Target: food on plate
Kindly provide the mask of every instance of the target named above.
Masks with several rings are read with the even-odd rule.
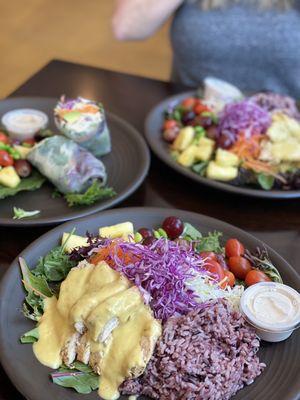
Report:
[[[104,186],[107,177],[104,164],[85,149],[81,147],[73,141],[59,135],[44,139],[35,145],[27,157],[31,164],[37,168],[40,172],[50,180],[59,191],[64,194],[77,192],[80,193],[87,190],[94,180],[100,180]]]
[[[40,210],[27,211],[21,208],[15,207],[13,207],[13,212],[14,214],[13,219],[16,219],[29,218],[36,215],[40,214]]]
[[[121,394],[146,395],[154,399],[184,398],[189,399],[200,398],[204,400],[228,399],[244,386],[252,383],[265,367],[258,357],[260,342],[255,332],[259,332],[243,309],[240,314],[241,298],[259,285],[248,275],[254,272],[264,274],[268,284],[282,282],[279,272],[271,262],[266,249],[257,249],[252,253],[236,238],[229,238],[224,244],[221,232],[210,232],[204,235],[192,225],[174,216],[168,216],[155,230],[144,226],[137,230],[130,221],[121,221],[115,225],[100,227],[96,234],[77,235],[74,231],[63,233],[61,244],[39,259],[37,266],[30,270],[24,259],[20,259],[23,283],[27,293],[23,306],[23,315],[37,322],[37,326],[21,337],[21,343],[33,343],[33,351],[38,360],[47,366],[58,370],[51,374],[53,382],[59,385],[73,388],[80,393],[87,393],[97,389],[102,398],[108,400],[117,399]],[[275,308],[261,297],[262,305],[257,307],[264,312],[264,304],[276,313]]]
[[[300,188],[300,113],[297,108],[295,100],[289,97],[273,93],[259,93],[250,97],[234,96],[220,102],[220,95],[215,92],[216,102],[210,101],[214,94],[209,92],[203,99],[195,95],[184,99],[176,105],[173,101],[165,112],[162,130],[162,137],[168,143],[171,157],[182,166],[190,169],[197,174],[210,179],[229,183],[233,185],[258,187],[264,190],[278,189],[287,190],[296,190]]]
[[[260,375],[266,365],[260,362],[256,353],[259,349],[260,344],[253,329],[247,324],[240,313],[232,310],[227,302],[223,300],[218,300],[207,307],[190,312],[186,315],[170,318],[164,326],[162,336],[157,345],[145,374],[136,379],[126,381],[122,388],[123,393],[130,394],[142,394],[152,398],[164,400],[173,399],[229,399],[239,390],[245,386],[252,383],[256,377]]]
[[[256,330],[258,335],[266,341],[275,342],[281,341],[287,339],[300,324],[300,296],[298,292],[290,287],[281,283],[273,282],[261,282],[249,288],[244,292],[241,298],[241,309],[247,320]]]
[[[43,134],[48,123],[48,116],[39,110],[23,109],[10,111],[3,116],[2,121],[5,128],[0,134],[0,200],[9,196],[13,196],[22,191],[39,189],[47,178],[57,188],[53,196],[58,197],[63,196],[69,206],[87,206],[99,201],[115,196],[114,189],[105,186],[107,178],[105,167],[101,160],[97,159],[94,155],[99,156],[108,153],[111,149],[110,136],[102,104],[81,98],[66,100],[63,96],[54,111],[55,120],[62,133],[68,137],[52,133]]]
[[[54,110],[54,117],[57,128],[67,137],[73,140],[90,151],[96,156],[101,156],[111,152],[111,144],[110,135],[105,116],[104,109],[101,103],[79,97],[74,99],[68,99],[63,95]]]
[[[215,108],[221,109],[226,103],[239,100],[243,98],[243,94],[238,88],[231,84],[225,81],[212,77],[208,77],[204,79],[204,93],[203,97],[208,103],[213,104]]]
[[[12,139],[20,140],[21,141],[32,138],[42,129],[46,128],[48,121],[48,116],[43,112],[39,110],[31,109],[16,109],[8,112],[4,114],[1,121],[3,125]]]

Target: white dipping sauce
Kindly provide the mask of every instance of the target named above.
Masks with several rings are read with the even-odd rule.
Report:
[[[256,328],[258,336],[267,341],[278,341],[283,340],[290,336],[294,329],[298,328],[300,321],[300,295],[297,291],[286,285],[273,282],[262,282],[249,287],[245,291],[242,296],[240,306],[242,311],[248,322]]]
[[[2,119],[2,123],[7,130],[11,138],[19,140],[25,140],[31,138],[40,130],[46,127],[48,123],[48,116],[44,113],[38,110],[32,109],[19,109],[10,111],[3,115]]]

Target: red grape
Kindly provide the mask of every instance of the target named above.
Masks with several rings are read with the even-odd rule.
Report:
[[[31,164],[26,160],[21,160],[15,160],[14,166],[18,175],[23,178],[25,178],[29,176],[31,174],[32,170]]]
[[[157,239],[154,238],[156,237],[150,236],[145,238],[144,238],[142,242],[143,245],[147,246],[151,246]]]
[[[183,223],[179,218],[172,216],[168,217],[163,221],[162,227],[165,231],[170,239],[175,239],[179,237],[182,233],[184,228],[184,224]]]
[[[140,233],[143,238],[144,239],[148,237],[153,237],[153,233],[152,230],[151,230],[147,228],[141,228],[137,231]]]

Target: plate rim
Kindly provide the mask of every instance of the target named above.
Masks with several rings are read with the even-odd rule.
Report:
[[[55,218],[48,217],[44,218],[30,220],[24,219],[19,220],[17,219],[0,218],[0,227],[16,227],[20,228],[34,226],[39,226],[39,227],[59,224],[81,218],[113,207],[125,200],[135,192],[142,184],[146,178],[149,172],[151,161],[150,151],[146,141],[142,133],[126,120],[119,116],[105,109],[105,113],[108,118],[117,122],[118,124],[122,125],[132,132],[132,135],[135,139],[142,154],[142,161],[139,173],[137,175],[134,181],[130,184],[121,192],[114,197],[105,201],[106,204],[101,206],[101,202],[97,207],[97,202],[90,210],[80,209],[74,216],[66,218],[67,217],[62,216]],[[22,101],[20,100],[28,99],[33,101],[46,100],[59,100],[55,97],[41,96],[13,96],[0,100],[0,103],[11,100]],[[32,191],[34,194],[36,191]]]
[[[195,95],[198,90],[188,90],[166,98],[155,105],[148,113],[145,119],[144,126],[145,138],[151,149],[154,153],[163,163],[168,165],[172,169],[196,182],[210,187],[214,189],[224,191],[238,195],[248,196],[257,198],[272,199],[279,199],[283,200],[300,198],[300,190],[292,190],[286,191],[274,190],[268,191],[240,186],[231,185],[225,182],[216,181],[208,178],[202,177],[187,168],[180,165],[174,160],[170,156],[165,149],[166,144],[160,136],[160,141],[154,140],[151,125],[152,119],[156,117],[161,108],[165,108],[170,102],[183,99],[188,96]]]
[[[126,207],[109,210],[93,215],[94,218],[99,218],[115,214],[125,214],[129,211],[135,213],[141,212],[146,214],[151,213],[158,215],[172,215],[173,212],[187,216],[198,218],[196,219],[208,221],[213,224],[217,223],[227,229],[233,230],[237,234],[241,234],[241,236],[252,242],[264,245],[271,254],[281,263],[282,267],[288,269],[295,284],[300,287],[300,276],[296,270],[275,250],[270,246],[246,231],[236,226],[229,223],[213,217],[195,212],[175,208],[153,207]],[[18,257],[29,252],[34,248],[46,240],[48,236],[56,235],[71,227],[72,223],[88,221],[93,216],[90,215],[80,218],[75,221],[71,220],[52,229],[40,236],[25,248],[12,262],[0,282],[0,312],[4,304],[4,300],[2,294],[5,290],[6,282],[10,281],[10,276],[13,272],[15,268],[18,268]],[[19,382],[18,378],[14,373],[14,368],[13,363],[6,363],[10,358],[6,349],[2,348],[3,338],[2,326],[0,326],[0,361],[2,366],[12,383],[23,396],[30,400],[37,400],[37,398],[28,397],[28,394],[23,391],[24,383]],[[297,400],[300,393],[300,379],[293,386],[288,388],[287,393],[288,397],[281,400]]]

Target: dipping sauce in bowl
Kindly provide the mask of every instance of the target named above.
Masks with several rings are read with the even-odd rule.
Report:
[[[241,298],[240,308],[246,319],[256,330],[258,336],[265,341],[276,342],[287,339],[300,324],[300,295],[297,291],[286,285],[273,282],[262,282],[249,287],[245,290]]]
[[[1,121],[3,125],[8,132],[9,136],[13,139],[20,140],[20,141],[28,139],[33,138],[36,133],[40,130],[45,128],[48,123],[48,117],[45,113],[38,110],[32,109],[16,109],[8,112],[4,114]]]

